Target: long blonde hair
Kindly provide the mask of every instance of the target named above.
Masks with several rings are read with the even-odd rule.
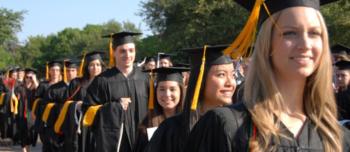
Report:
[[[257,138],[250,140],[250,148],[254,151],[270,151],[274,148],[269,147],[271,137],[279,137],[284,136],[280,131],[278,125],[280,121],[279,118],[275,121],[276,116],[279,116],[283,109],[283,99],[277,87],[272,63],[270,58],[271,50],[272,32],[275,27],[273,21],[276,21],[282,12],[277,12],[264,22],[262,25],[255,44],[255,48],[249,68],[247,79],[244,88],[244,103],[247,107],[251,115],[254,124],[258,130]],[[323,52],[318,66],[311,76],[307,77],[303,98],[303,105],[306,115],[315,125],[318,132],[322,138],[324,150],[328,152],[337,152],[342,151],[342,133],[340,127],[337,122],[337,113],[336,104],[332,87],[332,67],[328,41],[328,35],[326,26],[323,18],[320,12],[316,11],[322,28]]]

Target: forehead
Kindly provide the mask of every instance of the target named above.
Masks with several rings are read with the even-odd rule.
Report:
[[[50,69],[57,70],[58,69],[59,71],[60,67],[58,66],[53,66],[48,69],[52,70]]]
[[[231,64],[225,64],[215,65],[211,66],[210,70],[213,71],[219,71],[217,70],[224,71],[230,71],[234,70],[234,66],[233,63]]]
[[[280,15],[277,20],[278,24],[279,25],[283,27],[286,26],[290,26],[294,27],[295,26],[297,27],[302,26],[309,26],[313,27],[314,26],[318,27],[320,26],[320,22],[317,14],[317,10],[316,10],[313,8],[308,7],[304,7],[300,6],[301,7],[293,7],[282,10]]]

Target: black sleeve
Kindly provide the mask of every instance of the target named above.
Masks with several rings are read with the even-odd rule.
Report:
[[[185,147],[184,152],[192,152],[196,151],[207,152],[232,152],[235,148],[233,140],[234,136],[234,132],[238,129],[237,121],[234,117],[232,111],[227,108],[220,108],[212,111],[207,112],[197,123],[191,132],[188,140]]]
[[[102,77],[96,77],[89,86],[87,90],[87,94],[85,98],[84,99],[84,105],[89,106],[94,105],[103,104],[109,101],[109,91],[110,91],[106,83]]]

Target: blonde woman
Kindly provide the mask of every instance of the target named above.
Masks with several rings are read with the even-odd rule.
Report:
[[[192,131],[186,147],[185,151],[226,151],[276,151],[280,152],[299,151],[320,151],[333,152],[350,151],[350,134],[348,130],[338,124],[336,106],[332,86],[332,67],[328,41],[327,28],[318,7],[325,1],[309,0],[273,0],[259,1],[261,5],[251,6],[256,1],[244,0],[238,2],[249,10],[253,10],[261,6],[259,25],[260,29],[255,43],[255,47],[244,90],[244,100],[243,104],[213,110],[209,112],[200,120]]]

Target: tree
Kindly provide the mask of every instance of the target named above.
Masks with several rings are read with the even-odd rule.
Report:
[[[21,30],[21,23],[23,19],[23,14],[26,12],[24,11],[17,12],[4,8],[0,8],[0,45],[3,45],[6,41],[10,40],[14,40],[16,39],[16,35],[15,34]]]

